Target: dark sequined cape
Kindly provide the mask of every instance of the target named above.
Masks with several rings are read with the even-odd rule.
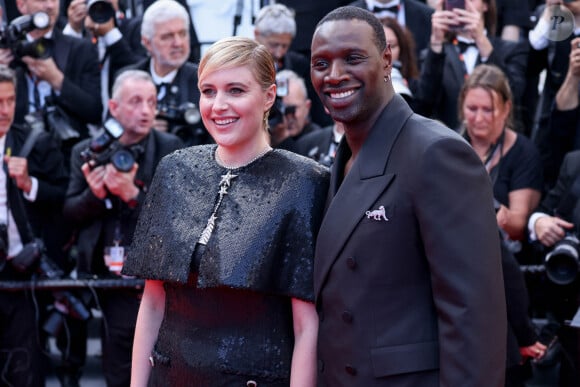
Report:
[[[313,301],[312,272],[315,239],[322,217],[328,184],[328,170],[305,157],[281,150],[274,150],[246,166],[232,171],[237,177],[233,179],[218,212],[215,229],[201,257],[197,283],[199,289],[224,286],[289,296]],[[183,283],[187,283],[194,249],[216,203],[221,177],[228,172],[214,161],[215,144],[182,149],[163,159],[159,164],[138,223],[130,253],[124,266],[123,273],[144,278]]]

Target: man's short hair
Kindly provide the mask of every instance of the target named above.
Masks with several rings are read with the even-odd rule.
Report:
[[[6,65],[2,64],[0,64],[0,83],[8,82],[11,83],[16,87],[16,76],[15,71]]]
[[[157,24],[164,23],[172,19],[179,18],[183,20],[188,34],[189,32],[189,24],[190,20],[188,11],[180,4],[174,0],[157,0],[147,8],[143,15],[141,27],[141,36],[151,41],[155,33],[155,25]]]
[[[255,25],[255,30],[263,36],[269,36],[273,34],[289,34],[294,38],[296,34],[295,12],[291,9],[282,4],[271,4],[261,8],[256,18]]]
[[[372,13],[363,8],[352,6],[343,6],[345,7],[340,7],[330,12],[320,20],[315,29],[317,29],[323,24],[330,21],[353,20],[360,20],[367,23],[373,30],[373,40],[376,46],[379,50],[379,52],[383,52],[387,46],[386,39],[383,27],[378,18]]]
[[[147,81],[154,85],[155,85],[152,78],[149,73],[142,70],[126,70],[119,74],[116,78],[113,85],[111,99],[118,99],[121,89],[125,83],[129,80],[138,80]]]

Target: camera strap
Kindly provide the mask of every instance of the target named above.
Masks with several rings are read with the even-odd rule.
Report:
[[[18,156],[20,157],[27,158],[33,148],[35,144],[37,139],[42,132],[42,129],[37,126],[31,126],[31,130],[28,135],[20,151]]]

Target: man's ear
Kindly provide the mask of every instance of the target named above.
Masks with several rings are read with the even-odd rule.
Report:
[[[142,37],[141,39],[141,43],[143,47],[147,50],[147,52],[151,53],[152,51],[151,42],[148,38]]]

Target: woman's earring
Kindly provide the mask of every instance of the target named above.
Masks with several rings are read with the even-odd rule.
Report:
[[[384,77],[384,82],[387,83],[390,81],[390,77],[391,76],[387,75]]]

